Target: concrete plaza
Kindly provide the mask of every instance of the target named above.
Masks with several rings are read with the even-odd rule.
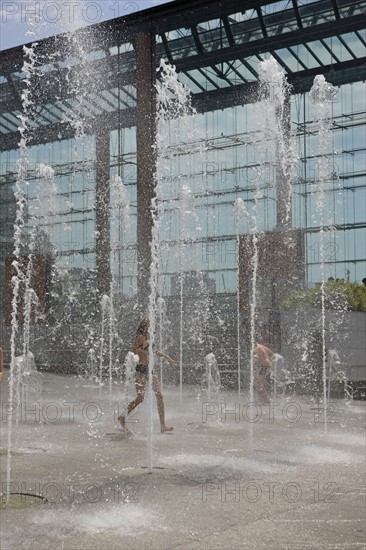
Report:
[[[164,387],[167,423],[175,426],[174,434],[160,434],[154,396],[153,472],[147,472],[147,401],[129,421],[132,437],[123,436],[116,421],[124,400],[122,385],[114,381],[111,393],[108,382],[102,387],[78,377],[38,373],[28,392],[24,392],[17,411],[9,409],[9,372],[1,386],[2,484],[6,489],[7,475],[8,416],[12,414],[12,445],[14,452],[10,466],[11,492],[38,494],[48,500],[43,505],[1,509],[1,549],[124,549],[175,550],[218,549],[357,550],[366,548],[365,529],[365,402],[337,400],[328,403],[326,415],[306,396],[280,396],[270,405],[249,404],[247,393],[224,392],[215,399],[197,395],[196,388],[184,388],[181,402],[178,387]]]

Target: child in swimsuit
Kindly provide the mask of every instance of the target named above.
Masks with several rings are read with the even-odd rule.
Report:
[[[135,369],[135,378],[136,398],[128,404],[127,411],[127,415],[131,413],[136,407],[144,401],[145,393],[149,370],[149,332],[150,322],[148,317],[144,317],[138,327],[134,344],[131,351],[139,357],[139,361]],[[152,386],[157,399],[157,405],[162,433],[173,431],[173,427],[166,426],[165,421],[164,402],[160,384],[156,375],[152,372]],[[158,350],[154,349],[154,353],[158,356],[163,358],[170,364],[174,366],[176,362],[168,356]],[[118,419],[123,429],[126,430],[126,420],[124,415],[120,415]]]
[[[262,344],[255,344],[255,374],[254,379],[257,393],[260,399],[265,403],[269,403],[270,401],[267,389],[267,375],[272,366],[273,352],[266,346]]]

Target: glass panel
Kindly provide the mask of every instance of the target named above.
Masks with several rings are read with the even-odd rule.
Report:
[[[109,50],[111,54],[111,55],[115,55],[119,53],[122,54],[128,52],[133,52],[134,50],[132,43],[128,42],[126,43],[120,44],[119,46],[115,46],[110,48]]]
[[[352,55],[349,52],[339,40],[337,37],[332,37],[328,38],[325,38],[323,41],[329,46],[336,56],[340,61],[347,61],[353,59]]]
[[[0,120],[0,133],[5,134],[7,134],[15,130],[10,130],[7,126],[6,127],[4,122]]]
[[[236,70],[235,65],[234,63],[221,63],[220,65],[216,65],[223,74],[224,74],[225,78],[229,79],[232,84],[242,84],[244,80],[241,76],[240,72],[239,75]]]
[[[285,49],[275,50],[274,52],[285,64],[289,69],[292,72],[296,72],[300,71],[304,69],[303,67],[287,48],[283,48]],[[292,48],[295,50],[296,48],[297,47]]]
[[[288,10],[290,4],[291,3],[285,0],[281,0],[283,1],[272,2],[268,4],[261,7],[261,10],[264,16],[267,15],[282,14],[293,10]]]
[[[338,0],[339,8],[339,12],[341,17],[349,17],[355,15],[366,14],[366,2],[363,0],[359,1],[355,0],[354,1],[348,0]]]
[[[243,23],[233,23],[231,26],[232,33],[236,44],[239,44],[262,39],[263,35],[258,18],[256,13],[253,9],[253,16],[255,13],[255,18],[251,18],[247,20]]]
[[[186,37],[191,37],[192,33],[191,34],[191,29],[187,27],[182,27],[184,28],[174,29],[166,32],[165,35],[167,40],[170,41]]]
[[[366,50],[365,46],[361,41],[358,36],[354,33],[348,33],[346,34],[342,34],[341,37],[357,58],[364,57],[366,54]]]
[[[115,95],[111,93],[107,90],[102,90],[104,91],[100,92],[101,97],[107,101],[108,101],[108,104],[111,104],[111,109],[114,110],[117,108],[118,104],[118,99]],[[121,93],[120,96],[122,101],[124,101],[124,97],[122,97],[126,94]]]
[[[136,61],[135,52],[131,51],[117,56],[113,56],[108,59],[108,64],[109,74],[113,75],[117,73],[120,74],[135,70],[136,66]]]
[[[191,73],[191,71],[187,71],[179,74],[179,81],[183,83],[185,85],[190,89],[192,93],[200,93],[204,90],[200,87],[202,84],[203,88],[205,85],[200,82],[199,83],[200,85],[197,85],[189,76]],[[194,79],[193,75],[192,76]]]
[[[257,56],[251,56],[247,58],[245,58],[245,62],[252,67],[257,74],[258,74],[259,65],[260,61]]]
[[[307,43],[307,45],[322,62],[324,65],[328,65],[334,63],[334,59],[331,54],[325,46],[319,41],[313,41],[315,42],[311,42]],[[295,46],[294,49],[296,49]]]
[[[229,64],[232,65],[235,69],[235,71],[232,69],[228,69],[232,71],[231,73],[231,77],[235,83],[242,83],[242,81],[255,81],[256,79],[255,75],[239,60],[234,61]],[[240,76],[241,76],[243,80],[241,81],[239,76],[234,71],[238,72]]]
[[[293,8],[285,9],[289,7],[289,2],[277,2],[277,3],[268,5],[261,8],[263,15],[264,24],[266,28],[267,35],[272,36],[298,30],[298,25]],[[280,18],[278,15],[280,12]]]
[[[176,29],[166,32],[165,34],[168,44],[169,49],[173,56],[179,59],[189,56],[198,54],[197,52],[192,34],[191,29],[187,28],[179,28],[181,29]]]
[[[217,89],[217,86],[216,86],[211,82],[205,78],[205,72],[203,71],[201,72],[197,70],[190,70],[192,71],[188,71],[188,74],[192,75],[192,77],[202,85],[204,89],[208,91],[211,90]]]
[[[366,43],[366,29],[360,29],[362,30],[358,30],[357,33],[360,36],[364,43]]]
[[[60,114],[59,110],[55,109],[53,105],[51,104],[47,104],[44,111],[41,107],[39,111],[40,116],[44,116],[45,118],[49,119],[50,122],[59,122],[60,120]]]
[[[336,19],[333,7],[330,0],[326,0],[321,3],[317,2],[300,6],[299,4],[299,10],[302,22],[304,27],[316,26],[316,25],[333,21]]]
[[[312,68],[316,68],[320,67],[319,63],[316,60],[311,54],[307,48],[305,48],[303,44],[299,44],[291,48],[293,49],[293,50],[296,54],[306,66],[306,67],[310,69]]]
[[[13,131],[17,129],[20,125],[20,120],[15,117],[10,113],[6,113],[1,117],[1,121],[4,126],[9,129]]]
[[[170,51],[173,57],[178,59],[198,54],[192,34],[181,39],[171,40],[168,43]]]
[[[216,19],[200,23],[196,28],[201,42],[206,52],[207,51],[211,51],[229,46],[229,44],[223,24],[222,20]]]
[[[94,93],[93,93],[88,96],[88,97],[99,106],[104,110],[111,112],[115,110],[116,109],[107,102],[108,101],[103,100],[103,97]],[[77,108],[77,105],[74,106]]]
[[[92,61],[105,58],[106,56],[106,52],[103,50],[98,50],[94,51],[88,52],[84,54],[84,59],[89,60],[87,61]]]
[[[222,82],[221,87],[225,86],[229,86],[238,81],[238,82],[242,82],[242,79],[238,80],[239,78],[229,67],[226,63],[216,64],[215,67],[214,74],[218,77],[218,82]],[[235,79],[237,80],[232,80]]]

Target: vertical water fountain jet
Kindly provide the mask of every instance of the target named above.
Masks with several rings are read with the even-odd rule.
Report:
[[[17,410],[18,404],[14,402],[14,384],[21,374],[17,368],[16,354],[19,325],[19,319],[22,314],[19,305],[19,293],[21,284],[25,283],[25,277],[21,265],[22,246],[24,246],[26,209],[28,202],[27,194],[28,180],[28,171],[30,163],[28,144],[32,128],[31,120],[34,115],[32,107],[32,80],[36,73],[36,58],[35,49],[38,43],[34,43],[29,47],[23,46],[24,60],[22,70],[25,76],[24,80],[25,88],[22,93],[22,113],[19,117],[21,122],[19,129],[20,134],[19,151],[19,159],[17,163],[17,177],[15,189],[16,207],[16,217],[14,227],[14,259],[12,263],[15,273],[12,279],[12,287],[13,291],[12,302],[10,347],[11,355],[10,359],[9,410]],[[8,420],[7,457],[7,503],[9,497],[8,493],[11,479],[12,428],[12,414],[10,414]]]
[[[247,217],[249,238],[243,240],[243,257],[240,262],[248,261],[250,265],[250,269],[240,264],[244,275],[247,279],[249,297],[246,305],[247,325],[247,344],[249,348],[250,379],[249,386],[249,402],[254,401],[254,390],[256,351],[260,330],[259,321],[263,324],[263,319],[258,317],[258,312],[263,310],[263,297],[259,293],[261,277],[269,277],[268,270],[275,272],[277,278],[283,278],[280,256],[287,247],[286,241],[291,225],[291,173],[296,157],[293,152],[289,137],[290,130],[289,87],[283,71],[272,57],[259,64],[258,73],[258,101],[255,108],[257,124],[256,129],[256,162],[252,200],[253,206],[246,212],[242,204],[236,204],[236,216]],[[272,217],[266,218],[262,207],[265,194],[273,199]],[[274,265],[266,266],[267,243],[273,243],[278,253],[271,256]],[[249,437],[251,444],[253,437],[253,423],[249,423]],[[265,293],[266,289],[261,288],[261,292]]]
[[[45,241],[50,242],[50,236],[48,230],[50,222],[50,217],[55,213],[55,198],[57,194],[57,187],[55,181],[55,173],[51,167],[43,164],[37,164],[35,170],[35,189],[32,198],[30,195],[29,184],[26,189],[27,217],[22,245],[26,252],[21,260],[23,266],[22,271],[22,303],[20,307],[19,315],[23,325],[22,336],[22,354],[16,361],[16,397],[19,403],[22,388],[27,375],[33,370],[34,358],[30,348],[31,334],[31,325],[38,322],[38,314],[42,316],[41,306],[46,304],[40,304],[37,292],[41,294],[40,282],[36,280],[38,271],[36,267],[43,266],[45,270],[45,263],[42,264],[42,256],[36,257],[37,247]],[[16,420],[16,428],[18,428],[18,414]]]
[[[152,399],[153,365],[154,359],[154,351],[156,324],[157,296],[158,278],[159,239],[159,223],[157,215],[158,211],[156,201],[156,197],[153,197],[151,207],[153,218],[151,249],[150,282],[150,291],[148,307],[149,327],[149,362],[148,385],[148,421],[147,444],[147,467],[148,473],[152,473],[153,465],[153,461],[152,446],[153,442]]]
[[[322,367],[323,389],[324,429],[327,432],[327,416],[326,412],[327,402],[327,385],[326,380],[327,372],[325,334],[326,330],[325,319],[325,238],[327,222],[325,218],[325,194],[329,188],[332,188],[333,182],[332,165],[329,161],[329,157],[333,151],[332,112],[332,104],[337,94],[337,89],[329,83],[328,83],[323,75],[317,75],[314,79],[313,85],[310,91],[310,99],[313,105],[314,121],[318,123],[317,148],[318,161],[316,182],[317,186],[315,191],[317,194],[317,215],[319,219],[319,228],[320,279],[321,301],[321,356]]]
[[[43,289],[40,289],[40,282],[36,280],[37,272],[37,262],[46,270],[45,253],[51,251],[42,249],[47,245],[52,248],[50,230],[52,216],[56,214],[56,199],[58,192],[58,188],[56,183],[55,172],[52,167],[42,163],[37,163],[35,170],[35,192],[33,198],[28,198],[28,210],[27,214],[28,222],[28,233],[27,264],[24,285],[24,304],[23,327],[23,351],[24,363],[26,370],[28,363],[28,357],[30,350],[31,324],[37,322],[37,314],[44,316],[45,311],[42,311],[39,303],[38,294]],[[45,309],[45,303],[42,308]]]
[[[109,382],[110,404],[112,401],[112,381],[113,359],[113,349],[116,335],[115,305],[114,295],[118,287],[116,276],[116,272],[121,263],[120,251],[123,250],[124,244],[131,225],[131,215],[130,202],[127,189],[123,183],[122,179],[119,175],[115,175],[109,182],[110,194],[110,240],[111,244],[110,251],[110,263],[111,279],[109,293]],[[121,293],[123,294],[123,288]]]
[[[120,273],[117,269],[123,268],[123,258],[121,253],[125,247],[131,226],[131,208],[129,196],[127,188],[124,184],[122,179],[119,175],[115,175],[111,179],[109,183],[110,192],[109,197],[110,207],[109,205],[110,215],[110,258],[111,280],[111,287],[123,294],[123,288],[119,288],[120,280]]]
[[[91,52],[96,38],[95,34],[97,31],[94,27],[83,28],[85,23],[82,14],[77,10],[73,10],[73,16],[62,18],[62,24],[65,31],[65,40],[63,44],[65,51],[66,81],[71,104],[77,103],[77,109],[74,113],[73,109],[67,114],[68,121],[71,125],[74,131],[74,135],[80,143],[86,135],[87,126],[91,119],[90,105],[87,100],[89,94],[92,94],[96,89],[96,75],[91,75],[91,65],[89,61],[90,50]],[[72,98],[77,98],[77,101]]]
[[[204,376],[205,382],[205,387],[207,398],[209,402],[213,399],[217,400],[219,392],[221,387],[221,383],[220,374],[216,357],[211,351],[209,354],[207,354],[204,360],[205,366],[205,372]]]
[[[89,107],[94,102],[101,83],[101,76],[95,69],[90,53],[95,51],[95,46],[103,41],[102,31],[94,26],[85,27],[81,12],[76,10],[72,17],[63,19],[62,23],[66,32],[62,36],[62,46],[64,50],[64,56],[63,60],[65,79],[63,83],[70,107],[64,114],[64,121],[71,126],[75,139],[73,147],[74,162],[73,170],[86,173],[90,170],[84,158],[96,158],[92,169],[95,170],[95,230],[93,236],[95,240],[95,265],[96,289],[99,300],[110,292],[110,240],[108,212],[109,208],[110,150],[110,133],[103,123],[99,124],[97,129],[91,131],[91,126],[95,121],[95,111]],[[71,210],[74,206],[71,199],[69,204]],[[102,54],[108,56],[108,47]]]
[[[183,318],[184,306],[184,290],[185,270],[188,270],[185,252],[186,246],[195,238],[192,234],[192,225],[194,228],[197,224],[194,205],[194,198],[188,186],[182,185],[179,195],[179,270],[180,274],[179,285],[180,300],[179,331],[179,373],[180,403],[182,403],[183,383],[183,360],[184,338],[184,322]]]
[[[260,162],[262,172],[269,181],[273,178],[275,182],[276,222],[276,229],[284,231],[291,227],[292,217],[292,198],[291,175],[297,158],[290,139],[290,86],[287,81],[283,70],[272,56],[259,64],[259,97],[261,104],[261,110],[259,114],[261,138],[259,149]]]
[[[139,356],[130,351],[126,355],[123,367],[124,367],[124,376],[125,380],[124,389],[124,405],[123,414],[126,416],[128,412],[127,405],[133,398],[135,394],[135,369],[139,360]]]
[[[157,313],[159,332],[159,350],[163,350],[163,336],[165,332],[166,316],[166,304],[165,300],[160,296],[157,300],[157,306],[158,310]],[[162,389],[163,387],[163,372],[162,357],[159,361],[160,377],[160,383]]]
[[[87,355],[86,362],[86,375],[90,377],[93,382],[97,379],[97,361],[96,354],[94,348],[89,348]]]
[[[250,378],[249,403],[254,403],[254,380],[256,333],[257,294],[258,263],[259,259],[258,236],[259,232],[258,217],[257,213],[259,206],[259,200],[262,195],[259,186],[259,173],[257,170],[256,181],[256,188],[254,198],[254,202],[251,219],[252,223],[251,228],[252,242],[253,252],[251,260],[252,279],[251,280],[250,319]],[[252,446],[253,442],[253,423],[249,422],[249,445]]]
[[[159,261],[161,245],[161,221],[165,207],[164,201],[169,194],[172,157],[170,150],[170,138],[169,133],[170,125],[177,121],[178,117],[184,117],[193,113],[189,101],[189,92],[178,80],[174,67],[167,65],[162,59],[159,68],[161,83],[157,83],[156,142],[156,173],[153,177],[156,192],[152,194],[149,206],[152,222],[150,247],[151,257],[149,280],[148,314],[149,320],[149,367],[147,395],[148,407],[147,452],[148,472],[151,473],[153,468],[152,444],[153,436],[152,409],[152,373],[154,353],[153,351],[156,327]]]
[[[35,91],[39,80],[43,76],[39,69],[38,44],[35,40],[39,20],[35,17],[28,20],[28,29],[26,34],[32,38],[31,46],[23,46],[23,63],[21,71],[24,76],[24,87],[21,94],[22,113],[18,116],[21,123],[18,129],[20,134],[19,149],[19,159],[17,163],[17,177],[15,193],[16,205],[16,218],[14,228],[14,240],[12,288],[13,292],[12,301],[10,349],[11,347],[10,370],[10,383],[9,400],[11,410],[14,405],[14,386],[15,384],[16,410],[22,398],[26,399],[28,394],[25,384],[27,376],[35,372],[34,356],[30,350],[31,322],[37,323],[39,300],[37,292],[44,291],[40,287],[34,263],[35,249],[41,236],[50,242],[50,237],[46,229],[50,217],[55,211],[54,207],[57,190],[54,170],[47,165],[37,164],[34,171],[35,177],[35,195],[31,201],[30,181],[31,158],[29,148],[33,128],[37,126],[37,115]],[[12,439],[12,414],[8,420],[8,442],[7,481],[10,483]],[[22,356],[16,357],[17,349],[22,349]],[[22,334],[19,333],[19,324],[23,324]],[[16,414],[16,426],[18,427],[19,418]]]
[[[239,266],[240,252],[240,236],[244,231],[243,222],[247,222],[250,218],[246,205],[243,199],[239,198],[235,200],[234,209],[235,228],[236,236],[236,271],[237,275],[236,280],[237,293],[236,300],[237,344],[237,373],[238,395],[239,397],[241,393],[241,355],[242,351],[241,340],[241,313],[240,306],[241,308],[240,297],[240,270]]]
[[[100,389],[103,385],[103,374],[104,352],[106,325],[107,317],[110,310],[110,299],[108,295],[103,295],[101,301],[101,328],[100,345],[99,368],[99,381]]]
[[[174,200],[168,200],[171,195],[172,176],[176,170],[176,157],[172,148],[171,135],[178,137],[178,141],[190,145],[196,134],[193,117],[195,111],[191,105],[190,91],[179,81],[175,68],[161,60],[159,70],[161,82],[157,84],[158,96],[157,125],[157,183],[158,217],[163,219],[164,211],[172,207]],[[179,272],[179,371],[180,403],[182,403],[183,383],[183,356],[184,322],[183,316],[184,300],[184,269],[186,264],[184,251],[187,242],[193,242],[199,224],[194,214],[194,197],[187,183],[179,172],[177,179],[178,185],[174,199],[178,200],[179,226],[178,244],[179,248],[178,268]],[[165,227],[161,227],[161,238],[163,238]]]
[[[110,406],[112,403],[112,382],[113,360],[113,350],[115,323],[115,315],[113,301],[114,289],[112,280],[110,284],[109,307],[109,374],[109,390]]]
[[[111,281],[110,288],[110,295],[103,295],[100,303],[101,311],[100,349],[99,362],[99,386],[100,392],[104,384],[103,382],[104,374],[104,359],[107,337],[108,339],[108,373],[110,406],[112,403],[112,386],[113,364],[113,350],[115,338],[115,315],[113,301],[113,295],[114,291],[113,284]],[[90,349],[88,353],[90,355]]]

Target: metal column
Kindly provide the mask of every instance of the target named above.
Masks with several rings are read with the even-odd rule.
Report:
[[[96,135],[96,190],[95,209],[96,249],[96,285],[99,295],[109,294],[110,290],[111,273],[110,256],[110,224],[109,207],[110,191],[109,187],[110,171],[110,136],[109,131],[101,130]]]
[[[278,113],[279,121],[282,125],[283,139],[286,144],[286,151],[282,152],[277,149],[276,154],[276,180],[277,224],[277,229],[284,230],[290,229],[292,225],[292,205],[291,182],[290,176],[291,168],[291,160],[283,157],[290,149],[291,114],[290,92],[287,90],[284,103],[283,112]]]
[[[153,213],[151,207],[151,202],[155,194],[156,154],[155,148],[156,136],[156,91],[155,87],[156,73],[155,34],[146,32],[139,32],[136,36],[137,96],[137,119],[136,123],[137,143],[137,225],[138,295],[140,307],[146,310],[150,291],[149,284],[151,259],[152,259],[151,247],[153,220]]]

